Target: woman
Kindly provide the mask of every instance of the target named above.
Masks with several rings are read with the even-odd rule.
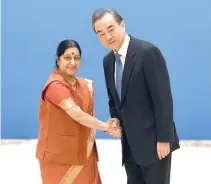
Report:
[[[94,92],[93,81],[82,78],[77,78],[76,73],[79,68],[81,60],[81,50],[79,44],[73,40],[64,40],[59,45],[57,49],[57,57],[56,64],[57,68],[51,74],[41,94],[39,114],[40,131],[39,133],[36,154],[36,156],[39,160],[42,180],[44,184],[101,184],[101,181],[97,164],[98,158],[95,140],[95,128],[104,131],[117,138],[121,136],[121,129],[114,127],[112,123],[105,123],[94,118]]]

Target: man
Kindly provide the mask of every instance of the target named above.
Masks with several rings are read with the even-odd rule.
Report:
[[[116,11],[109,9],[99,9],[92,15],[92,24],[95,31],[104,47],[113,50],[104,57],[104,70],[105,78],[109,100],[109,105],[111,117],[119,119],[122,130],[122,141],[123,163],[125,167],[129,184],[170,184],[171,153],[180,147],[173,119],[173,103],[168,72],[164,58],[158,48],[152,44],[146,41],[140,40],[128,35],[125,30],[125,23],[123,19]]]

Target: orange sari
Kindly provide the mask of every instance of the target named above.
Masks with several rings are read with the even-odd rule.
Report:
[[[95,130],[90,129],[90,134],[88,139],[87,150],[87,156],[88,160],[86,164],[82,165],[73,165],[55,164],[51,164],[45,163],[40,159],[40,167],[42,180],[43,184],[101,184],[101,181],[99,173],[97,161],[98,159],[96,146],[95,139]],[[72,86],[73,90],[70,90],[64,86],[58,83],[54,82],[50,84],[45,93],[45,99],[53,103],[58,106],[69,99],[68,103],[71,103],[72,106],[75,106],[76,104],[74,100],[74,96],[78,96],[78,95],[82,89],[77,80],[76,85]],[[88,88],[90,89],[90,93],[94,94],[93,93],[93,86],[92,81],[87,81]],[[77,95],[72,94],[77,92]],[[80,99],[83,101],[86,99]]]

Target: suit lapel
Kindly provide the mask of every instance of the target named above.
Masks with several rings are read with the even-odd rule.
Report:
[[[122,81],[122,88],[121,99],[121,103],[123,102],[127,88],[127,87],[130,77],[131,74],[135,63],[135,55],[136,55],[134,46],[132,37],[131,36],[130,42],[129,44],[127,53],[124,67]]]
[[[111,52],[108,59],[109,61],[109,75],[108,75],[109,77],[110,89],[113,97],[115,101],[119,104],[120,104],[120,101],[116,90],[115,83],[115,57],[113,52]]]

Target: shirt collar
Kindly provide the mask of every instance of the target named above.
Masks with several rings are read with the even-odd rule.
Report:
[[[126,57],[127,52],[129,44],[130,38],[126,33],[125,39],[122,45],[118,51],[117,53],[120,55]],[[116,55],[116,52],[114,52],[115,53]]]

